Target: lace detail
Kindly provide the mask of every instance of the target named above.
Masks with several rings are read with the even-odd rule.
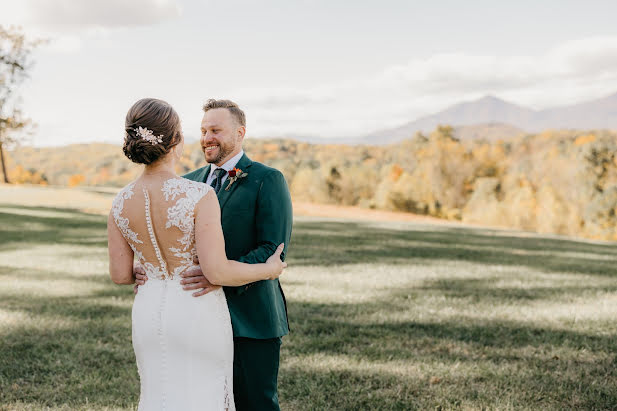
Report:
[[[184,252],[191,245],[194,234],[194,209],[198,201],[206,195],[211,188],[210,186],[193,182],[185,179],[173,179],[165,182],[162,189],[165,198],[168,202],[171,196],[172,201],[180,194],[185,194],[185,197],[178,199],[175,205],[169,208],[167,213],[168,217],[166,228],[174,226],[180,229],[184,235],[179,241],[184,247]]]
[[[138,250],[135,244],[144,244],[138,237],[138,234],[130,229],[129,224],[129,219],[121,216],[121,214],[124,208],[124,201],[132,198],[134,194],[133,190],[135,183],[132,183],[127,186],[117,195],[112,204],[112,215],[116,224],[123,236],[127,241],[135,256],[142,264],[145,263],[145,258],[142,252]]]
[[[145,220],[147,231],[152,247],[153,255],[143,246],[144,242],[140,239],[138,233],[131,229],[129,218],[122,216],[123,210],[127,204],[127,200],[134,198],[134,190],[136,182],[129,184],[115,198],[112,207],[112,215],[117,226],[133,251],[135,256],[144,268],[149,278],[166,279],[172,279],[178,276],[187,269],[193,266],[193,257],[197,254],[195,246],[195,220],[194,211],[197,203],[212,189],[209,185],[175,177],[163,182],[161,190],[166,202],[173,202],[167,209],[166,229],[174,227],[180,229],[181,237],[165,241],[159,245],[153,229],[151,196],[145,188],[141,189],[144,197],[145,207]],[[170,251],[177,260],[169,263],[161,251],[161,246]],[[142,227],[141,236],[147,235]],[[131,215],[135,218],[135,213]]]
[[[194,210],[196,205],[212,188],[208,185],[184,179],[170,179],[165,182],[162,188],[166,201],[174,200],[183,193],[184,197],[178,199],[175,205],[168,209],[166,228],[175,227],[179,228],[183,235],[178,241],[181,243],[182,247],[178,248],[174,247],[169,247],[175,256],[182,259],[183,263],[174,270],[172,277],[178,275],[193,265],[193,257],[197,254],[194,245],[195,228],[194,219]]]
[[[134,194],[133,192],[134,182],[125,187],[115,198],[112,205],[112,214],[117,227],[119,228],[125,239],[129,240],[135,243],[141,244],[143,242],[138,239],[138,234],[133,231],[129,228],[129,219],[121,216],[122,211],[124,207],[124,201],[131,198]],[[136,250],[133,244],[129,244],[135,253]],[[142,260],[143,256],[141,256]]]

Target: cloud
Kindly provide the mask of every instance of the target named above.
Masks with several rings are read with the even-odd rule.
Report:
[[[375,75],[304,90],[300,89],[264,90],[243,90],[238,96],[246,105],[254,120],[256,134],[268,135],[293,133],[338,136],[351,136],[367,133],[375,129],[396,126],[462,101],[477,98],[487,94],[493,94],[519,104],[538,108],[573,103],[606,95],[617,91],[617,36],[607,36],[582,39],[561,44],[539,56],[491,56],[460,53],[438,54],[422,59],[414,59],[403,65],[387,67]]]
[[[13,12],[14,18],[21,20],[19,23],[37,26],[51,31],[64,32],[94,29],[108,29],[149,25],[180,17],[181,13],[181,8],[176,0],[91,0],[87,1],[77,0],[23,0],[18,4],[10,5],[8,10]]]
[[[615,73],[615,67],[617,67],[617,37],[606,36],[580,40],[569,42],[558,47],[550,52],[549,59],[559,64],[564,70],[564,74],[577,77],[581,75],[594,76]]]
[[[84,38],[104,34],[110,30],[152,25],[181,17],[182,10],[177,0],[90,0],[86,1],[78,0],[23,0],[19,1],[9,0],[0,0],[0,9],[3,13],[0,17],[0,24],[23,26],[31,38],[42,38],[50,40],[46,50],[63,53],[80,51]]]

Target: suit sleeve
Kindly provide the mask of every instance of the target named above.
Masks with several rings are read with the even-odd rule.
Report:
[[[287,184],[281,171],[275,170],[265,176],[261,184],[257,198],[255,221],[256,221],[257,247],[245,255],[237,259],[237,261],[250,264],[263,263],[272,255],[280,243],[285,243],[284,250],[281,257],[284,262],[288,249],[291,235],[293,218],[291,198]],[[237,294],[243,293],[249,286],[237,287]]]

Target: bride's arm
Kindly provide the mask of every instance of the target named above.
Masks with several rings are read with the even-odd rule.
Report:
[[[118,228],[110,212],[107,224],[108,232],[109,271],[112,281],[117,284],[134,284],[133,269],[133,261],[134,253]]]
[[[210,190],[198,203],[195,210],[195,238],[197,252],[201,268],[205,276],[212,284],[230,286],[238,286],[261,280],[278,278],[287,265],[279,259],[284,246],[279,246],[274,254],[270,257],[266,263],[258,264],[247,264],[227,259],[225,248],[225,242],[221,225],[220,206],[214,191]]]

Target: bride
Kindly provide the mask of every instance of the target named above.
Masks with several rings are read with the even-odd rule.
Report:
[[[109,264],[111,279],[118,284],[132,284],[134,257],[145,268],[149,281],[139,289],[132,308],[132,338],[140,379],[141,388],[139,410],[234,410],[233,389],[233,340],[230,318],[224,293],[221,288],[200,298],[193,298],[180,284],[180,273],[193,266],[193,257],[197,256],[202,270],[211,283],[221,285],[237,286],[261,280],[278,278],[287,264],[280,260],[283,245],[263,264],[247,264],[227,260],[220,220],[220,207],[214,190],[208,185],[183,179],[174,173],[175,165],[182,155],[183,139],[179,117],[173,108],[164,101],[149,98],[137,101],[127,113],[125,124],[126,135],[123,150],[126,156],[136,163],[145,164],[144,171],[138,179],[122,189],[113,202],[108,221]]]

